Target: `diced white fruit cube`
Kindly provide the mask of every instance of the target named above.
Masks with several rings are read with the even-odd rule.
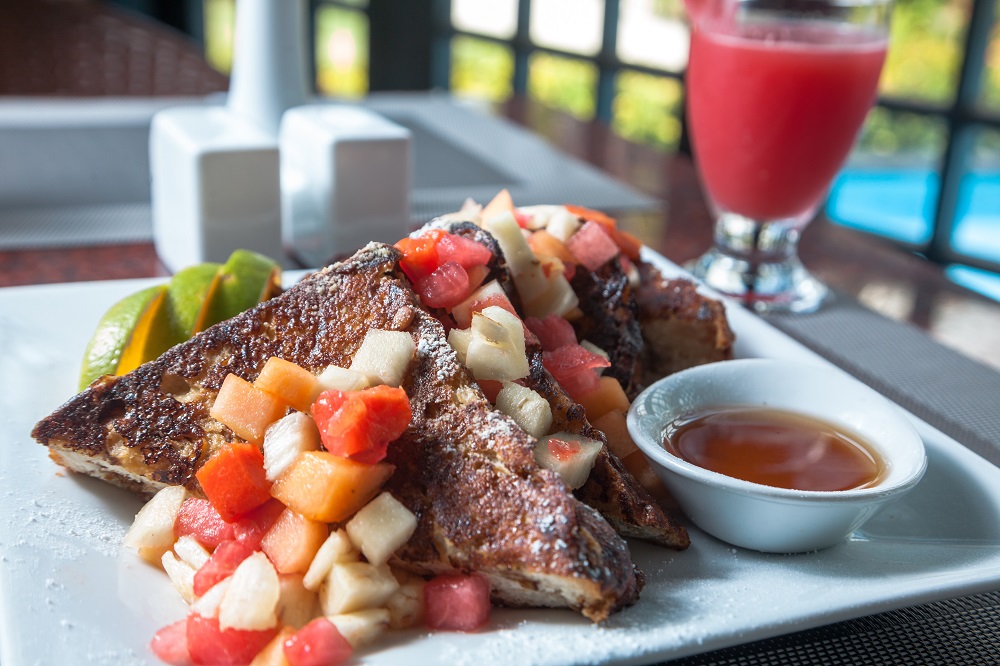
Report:
[[[452,328],[448,335],[448,342],[455,351],[460,362],[464,365],[467,363],[467,358],[468,350],[472,337],[471,329],[464,329]]]
[[[318,598],[315,592],[306,588],[303,582],[303,574],[279,574],[279,599],[276,612],[280,626],[290,626],[299,629],[317,616],[318,608]]]
[[[466,356],[466,365],[477,380],[512,381],[529,375],[529,366],[525,353],[524,330],[520,318],[497,306],[491,306],[472,316],[471,338]]]
[[[393,572],[400,585],[396,592],[386,601],[386,608],[390,614],[389,624],[392,629],[402,629],[416,626],[422,622],[424,613],[424,604],[423,593],[425,582],[422,578],[406,571],[394,569]]]
[[[292,464],[298,455],[304,451],[311,451],[320,449],[320,439],[317,427],[311,416],[302,412],[293,411],[266,428],[263,444],[264,467],[267,479],[273,482]]]
[[[390,612],[383,608],[372,608],[353,612],[327,616],[328,620],[335,625],[342,636],[355,650],[368,645],[373,644],[389,625],[390,619]]]
[[[162,565],[173,585],[188,604],[192,603],[195,599],[193,588],[195,569],[177,557],[173,551],[168,551],[162,555],[161,561]]]
[[[351,563],[337,563],[332,566],[325,582],[320,591],[320,607],[325,615],[333,615],[371,608],[382,607],[388,598],[398,589],[399,585],[386,564],[376,566],[366,562],[355,562]]]
[[[556,471],[570,489],[580,488],[586,481],[603,446],[603,442],[566,432],[560,432],[538,442],[535,449],[535,458],[539,466]]]
[[[409,509],[387,492],[383,492],[357,512],[345,527],[350,540],[364,555],[368,562],[377,566],[386,562],[396,550],[408,541],[417,527],[417,518]]]
[[[477,289],[466,299],[452,308],[451,313],[459,328],[465,329],[471,325],[472,310],[473,304],[494,303],[502,301],[509,302],[509,298],[503,288],[497,280],[491,280]]]
[[[581,226],[578,218],[563,207],[559,207],[559,210],[555,212],[549,217],[546,229],[549,233],[565,243]]]
[[[190,566],[195,570],[199,569],[208,561],[210,554],[208,550],[192,536],[185,535],[178,538],[173,547],[174,552],[179,559]]]
[[[367,375],[357,371],[332,365],[321,371],[316,379],[321,391],[329,390],[333,389],[345,392],[360,390],[366,388],[370,385]]]
[[[579,305],[579,299],[562,271],[552,271],[545,278],[545,283],[534,293],[522,294],[522,300],[526,316],[543,318],[551,314],[563,316]]]
[[[415,352],[415,344],[410,334],[400,331],[373,330],[368,331],[360,347],[353,358],[350,369],[366,375],[371,385],[382,384],[398,387]]]
[[[175,540],[174,525],[181,506],[187,496],[187,490],[182,486],[168,486],[159,491],[140,509],[123,541],[123,546],[137,550],[140,557],[154,564],[160,564],[163,554],[170,550]]]
[[[543,396],[531,389],[512,382],[506,382],[498,393],[495,406],[498,410],[514,419],[517,424],[529,434],[537,439],[541,438],[549,432],[553,418],[550,404]]]
[[[535,230],[547,227],[552,216],[561,212],[566,212],[564,207],[555,205],[534,205],[530,206],[518,207],[517,212],[521,214],[521,218],[528,229]]]
[[[314,557],[303,579],[304,586],[310,590],[318,590],[326,578],[334,564],[359,561],[359,552],[352,542],[345,530],[339,529],[331,532]]]
[[[538,261],[526,240],[513,214],[506,212],[486,221],[484,226],[496,240],[500,247],[510,271],[514,275],[524,272],[533,265],[538,266]]]
[[[208,618],[217,617],[222,600],[229,587],[231,581],[231,577],[227,577],[213,586],[194,602],[191,606],[192,611],[204,617]]]
[[[230,628],[245,630],[261,630],[273,627],[277,624],[277,606],[280,595],[280,582],[277,572],[264,553],[257,551],[244,560],[236,569],[230,578],[230,583],[221,601],[218,614],[220,626],[223,630]]]

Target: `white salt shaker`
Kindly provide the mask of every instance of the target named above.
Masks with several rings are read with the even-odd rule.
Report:
[[[304,48],[306,0],[237,0],[234,63],[226,107],[200,106],[168,109],[153,116],[150,137],[150,160],[154,243],[161,259],[173,272],[193,263],[225,260],[237,247],[253,250],[280,260],[283,256],[281,237],[281,202],[278,133],[281,116],[290,107],[303,104],[308,99]]]
[[[317,267],[350,254],[370,241],[393,243],[407,234],[409,224],[412,163],[412,141],[410,131],[378,114],[360,107],[335,104],[313,104],[290,109],[284,114],[280,130],[281,179],[283,194],[283,236],[286,247],[301,262],[310,267]]]

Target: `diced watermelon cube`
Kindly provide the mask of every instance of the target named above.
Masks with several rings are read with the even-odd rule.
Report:
[[[208,500],[197,498],[188,498],[183,503],[175,521],[174,532],[177,537],[188,535],[193,537],[204,546],[211,549],[215,548],[222,542],[236,538],[235,529],[232,523],[225,522],[217,511]]]
[[[285,507],[281,502],[276,499],[272,499],[245,515],[239,521],[232,523],[233,531],[233,538],[240,543],[252,550],[258,550],[262,538],[273,525]]]
[[[218,618],[207,618],[192,612],[187,618],[186,625],[187,640],[192,662],[197,665],[228,666],[244,666],[250,663],[253,659],[277,633],[278,629],[257,630],[221,629]]]
[[[427,307],[449,309],[461,302],[469,295],[470,289],[469,274],[463,266],[455,261],[448,261],[440,266],[431,273],[417,281],[414,286],[422,301]]]
[[[466,271],[476,266],[488,264],[493,256],[492,252],[485,246],[473,240],[454,234],[446,233],[438,240],[436,248],[437,249],[439,265],[443,265],[447,262],[452,261],[459,263]]]
[[[594,271],[619,254],[619,247],[601,225],[592,221],[587,221],[569,238],[566,244],[570,251],[587,269]]]
[[[222,542],[215,550],[210,557],[195,574],[193,584],[193,590],[196,596],[201,596],[215,585],[231,575],[241,563],[253,553],[252,549],[236,540]]]
[[[388,443],[398,438],[408,426],[412,416],[408,398],[403,389],[381,385],[370,388],[346,393],[336,390],[324,391],[310,409],[319,429],[321,440],[325,448],[331,453],[360,462],[371,464],[378,462],[385,457]]]
[[[442,630],[471,631],[481,628],[489,622],[491,609],[490,598],[490,585],[487,579],[480,574],[465,575],[461,574],[447,574],[436,576],[424,586],[425,618],[429,628]]]
[[[166,626],[155,633],[150,643],[149,648],[158,659],[172,666],[189,666],[192,662],[188,646],[187,633],[187,619]]]
[[[560,315],[551,314],[542,319],[531,317],[525,318],[525,324],[538,339],[544,351],[553,351],[564,346],[577,344],[577,337],[571,323]]]
[[[353,648],[329,619],[320,617],[311,621],[286,640],[283,646],[284,655],[291,666],[334,666],[350,658]]]
[[[610,362],[602,356],[594,353],[579,345],[566,345],[553,351],[543,352],[543,365],[553,377],[574,400],[597,388],[599,383],[599,377],[595,369],[610,366]]]

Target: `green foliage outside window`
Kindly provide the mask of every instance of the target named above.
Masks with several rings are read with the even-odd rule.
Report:
[[[494,42],[462,36],[453,39],[451,43],[451,59],[450,88],[456,95],[472,97],[498,103],[509,99],[513,90],[513,80],[514,58],[512,50]]]
[[[528,84],[528,92],[530,96],[551,107],[562,110],[582,120],[589,120],[594,117],[596,101],[597,69],[595,65],[585,61],[542,53],[536,53],[530,58]]]
[[[626,139],[668,150],[675,150],[680,139],[683,96],[681,84],[673,79],[624,70],[617,76],[612,122],[612,128]]]

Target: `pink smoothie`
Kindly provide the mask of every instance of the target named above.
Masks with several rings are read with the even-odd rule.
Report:
[[[721,208],[757,219],[776,219],[796,216],[810,211],[822,199],[831,180],[845,160],[874,98],[887,45],[884,37],[842,33],[819,27],[793,29],[756,25],[755,33],[720,34],[704,23],[693,31],[688,76],[688,115],[695,155],[705,187]],[[755,39],[758,33],[768,34],[771,39]]]

